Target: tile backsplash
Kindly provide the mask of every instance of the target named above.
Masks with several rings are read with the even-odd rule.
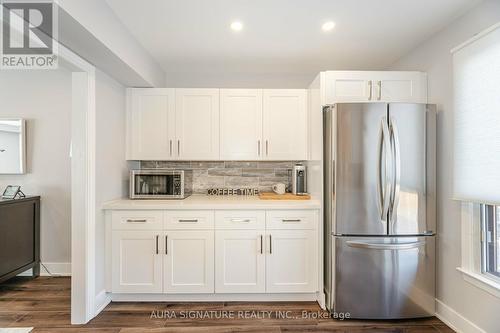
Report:
[[[142,161],[140,165],[142,169],[159,168],[186,169],[193,170],[193,192],[197,194],[206,194],[209,188],[256,188],[261,192],[266,192],[271,191],[271,185],[278,183],[283,183],[291,190],[291,170],[296,161]]]

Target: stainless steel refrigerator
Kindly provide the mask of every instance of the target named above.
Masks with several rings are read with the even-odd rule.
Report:
[[[352,318],[377,319],[416,318],[434,315],[435,299],[435,150],[435,111],[433,105],[393,103],[360,103],[356,104],[337,104],[323,108],[324,159],[325,291],[329,310],[338,313],[349,313]]]

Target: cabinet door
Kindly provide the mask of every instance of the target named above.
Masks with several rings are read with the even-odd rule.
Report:
[[[143,89],[128,89],[127,118],[127,160],[167,160],[173,158],[173,141],[175,137],[175,100],[174,89],[164,89],[147,88]]]
[[[214,231],[167,231],[164,237],[165,244],[164,269],[164,291],[167,293],[214,293]]]
[[[162,260],[160,239],[161,233],[154,231],[112,231],[111,259],[112,265],[112,293],[162,293]]]
[[[216,233],[215,258],[216,268],[215,287],[216,293],[265,293],[265,263],[264,238],[265,234],[263,230],[218,230]]]
[[[374,82],[370,72],[356,71],[332,71],[326,72],[325,79],[325,90],[327,104],[343,103],[348,102],[367,102],[373,100],[373,88]]]
[[[306,150],[308,137],[307,136],[307,103],[306,90],[302,89],[274,89],[263,91],[263,137],[264,141],[263,148],[263,155],[265,159],[274,160],[303,160],[307,158],[307,154]]]
[[[378,72],[377,76],[374,81],[376,85],[374,90],[375,98],[382,101],[387,102],[416,103],[427,103],[427,79],[425,73],[417,72]]]
[[[176,89],[175,95],[176,105],[176,131],[175,154],[176,159],[219,160],[219,89]]]
[[[221,112],[220,127],[221,149],[221,160],[253,160],[260,159],[262,155],[262,90],[256,89],[221,89]]]
[[[272,232],[268,231],[267,242],[266,273],[266,291],[269,293],[292,292],[317,292],[318,266],[317,231],[313,230],[277,230]]]

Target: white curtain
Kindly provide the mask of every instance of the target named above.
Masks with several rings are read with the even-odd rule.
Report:
[[[453,51],[454,81],[454,100],[455,104],[454,121],[454,197],[458,200],[500,205],[500,23],[470,41]]]

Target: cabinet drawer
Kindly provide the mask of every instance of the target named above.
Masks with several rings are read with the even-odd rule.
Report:
[[[131,211],[112,211],[112,230],[161,230],[163,227],[163,221],[164,213],[161,211],[140,211],[135,210]]]
[[[171,230],[178,230],[201,229],[214,229],[214,211],[205,211],[201,210],[199,211],[166,211],[165,223],[164,228]]]
[[[317,229],[317,222],[318,212],[314,210],[310,210],[280,211],[266,211],[266,229]]]
[[[216,229],[265,229],[265,211],[217,211],[215,214],[215,225]]]

